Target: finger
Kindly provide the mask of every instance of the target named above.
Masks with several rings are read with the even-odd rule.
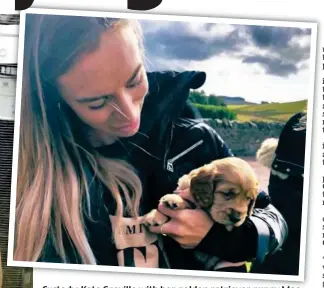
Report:
[[[158,234],[165,236],[171,237],[172,238],[177,242],[178,242],[183,249],[193,249],[193,248],[198,245],[190,245],[186,244],[185,238],[179,234],[181,232],[178,228],[176,223],[172,223],[168,222],[160,226],[153,226],[148,229],[153,233]]]
[[[149,228],[150,232],[157,234],[164,234],[171,237],[179,236],[178,225],[175,224],[174,221],[170,220],[170,221],[159,226],[150,226]]]
[[[163,224],[159,226],[149,226],[149,231],[156,234],[162,234],[161,227],[165,224]],[[164,231],[163,232],[164,234]]]
[[[178,190],[177,193],[178,195],[192,204],[195,204],[193,205],[197,206],[197,204],[190,191],[190,188],[183,190]]]
[[[167,216],[171,218],[177,219],[179,216],[179,212],[180,212],[182,211],[178,211],[167,207],[162,203],[161,202],[158,206],[158,211]]]

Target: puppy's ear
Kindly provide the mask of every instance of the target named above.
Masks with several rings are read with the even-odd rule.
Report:
[[[191,193],[193,197],[197,203],[201,208],[208,208],[213,205],[214,198],[214,194],[216,187],[216,181],[215,176],[211,173],[206,171],[202,171],[196,175],[191,178],[190,189]]]
[[[249,217],[252,216],[253,210],[255,205],[256,199],[252,199],[249,204],[248,209],[247,217],[248,215]]]
[[[259,185],[259,183],[256,179],[255,184],[255,188],[253,188],[251,192],[252,192],[252,196],[250,193],[251,198],[252,198],[250,202],[248,207],[248,211],[247,216],[252,216],[253,211],[259,191],[258,189]]]

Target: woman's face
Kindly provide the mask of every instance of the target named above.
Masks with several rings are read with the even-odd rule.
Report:
[[[148,84],[146,74],[143,65],[141,52],[138,45],[138,41],[134,32],[130,27],[121,28],[114,32],[108,30],[101,35],[100,40],[99,47],[95,50],[82,56],[69,70],[58,79],[61,93],[63,98],[66,102],[84,122],[100,134],[105,134],[114,138],[133,136],[139,130],[141,109],[144,98],[148,90]]]

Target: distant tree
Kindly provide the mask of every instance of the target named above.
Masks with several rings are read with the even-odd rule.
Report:
[[[189,98],[190,101],[194,103],[205,105],[208,104],[208,99],[204,92],[205,91],[190,91]]]
[[[213,94],[207,95],[204,90],[199,91],[195,90],[194,91],[190,91],[189,97],[189,101],[190,101],[193,103],[204,105],[209,105],[226,107],[226,105],[223,99]]]
[[[218,119],[224,119],[235,120],[237,117],[236,113],[226,107],[215,106],[213,105],[208,105],[194,104],[194,106],[198,109],[200,113],[203,118]]]
[[[220,98],[213,94],[210,94],[208,97],[208,104],[211,105],[217,106],[221,106],[225,107],[226,105],[223,100],[223,99]]]

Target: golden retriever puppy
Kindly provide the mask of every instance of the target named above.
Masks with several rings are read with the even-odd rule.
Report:
[[[232,157],[216,160],[208,164],[194,170],[179,179],[177,190],[183,190],[188,189],[199,208],[204,209],[211,217],[216,222],[224,225],[229,232],[235,227],[239,227],[252,212],[258,191],[258,180],[251,166],[245,161],[239,158]],[[247,272],[246,261],[234,263],[222,260],[215,256],[198,251],[194,251],[194,256],[197,261],[199,269],[214,271],[228,271],[233,272],[238,271],[243,272]],[[181,209],[192,208],[192,204],[176,194],[168,194],[160,199],[160,202],[172,209]],[[162,225],[170,219],[157,210],[154,209],[144,217],[144,223],[151,225]]]
[[[232,157],[216,160],[192,171],[179,179],[177,190],[189,189],[198,207],[207,211],[215,222],[225,225],[227,230],[230,231],[235,227],[240,226],[245,220],[247,216],[251,215],[258,192],[258,180],[251,166],[245,161],[239,158]],[[173,209],[183,209],[192,207],[190,203],[176,194],[168,194],[160,199],[160,202]],[[169,219],[155,209],[145,216],[145,222],[150,225],[161,225]]]

